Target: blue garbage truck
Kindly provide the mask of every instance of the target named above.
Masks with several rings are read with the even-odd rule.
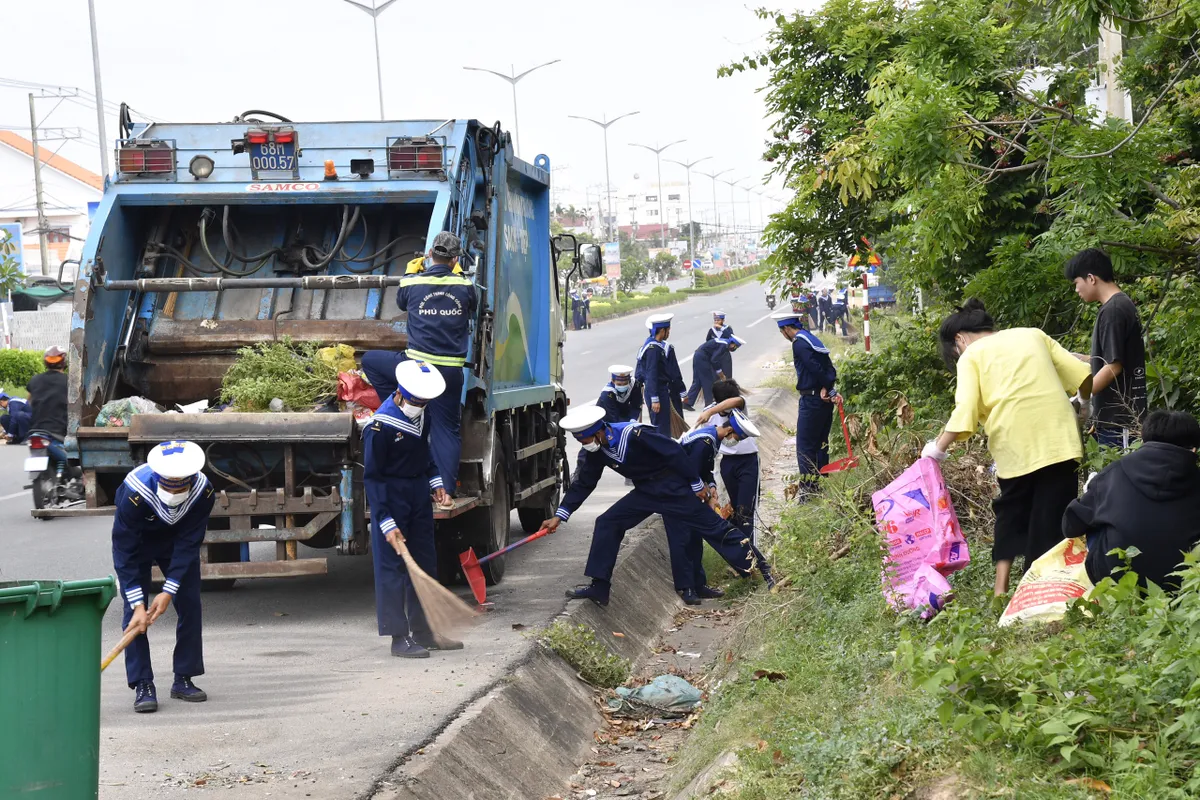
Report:
[[[115,173],[105,191],[82,254],[71,325],[68,452],[83,471],[86,507],[33,511],[43,517],[109,514],[117,486],[157,442],[188,438],[206,449],[209,475],[219,491],[202,552],[202,578],[228,585],[236,579],[324,573],[326,558],[300,556],[297,543],[347,554],[366,553],[370,521],[363,485],[360,426],[349,412],[215,413],[138,413],[125,428],[95,425],[105,403],[140,396],[168,409],[218,397],[223,377],[242,347],[273,341],[350,345],[356,352],[405,349],[406,321],[393,296],[407,265],[440,230],[453,231],[465,243],[461,265],[479,291],[461,399],[463,446],[455,507],[437,512],[442,579],[453,579],[460,549],[491,553],[507,544],[513,508],[527,532],[551,515],[569,478],[564,436],[556,424],[568,404],[563,387],[563,315],[557,263],[565,247],[585,276],[602,270],[598,248],[550,237],[550,162],[540,154],[531,164],[515,157],[508,133],[472,120],[436,120],[303,123],[255,110],[226,123],[135,125],[124,119],[115,154]],[[500,558],[488,562],[488,579],[499,581],[505,566]],[[251,543],[274,543],[274,558],[264,558],[263,549]]]

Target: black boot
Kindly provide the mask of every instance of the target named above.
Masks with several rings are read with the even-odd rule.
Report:
[[[571,599],[588,599],[600,606],[605,607],[609,604],[611,586],[609,582],[599,579],[593,579],[590,585],[575,587],[566,591],[566,596]]]

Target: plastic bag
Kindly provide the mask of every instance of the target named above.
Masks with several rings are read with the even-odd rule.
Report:
[[[874,493],[872,499],[879,530],[886,536],[888,551],[885,560],[882,580],[884,595],[893,606],[899,608],[917,608],[928,605],[928,586],[947,593],[949,583],[933,581],[928,571],[918,575],[922,567],[930,567],[943,578],[969,564],[969,551],[938,464],[933,459],[921,458],[885,488]],[[924,587],[918,584],[923,577]]]
[[[356,369],[357,365],[354,358],[354,348],[345,344],[338,344],[334,346],[321,348],[317,351],[317,355],[321,362],[331,366],[339,372],[350,372]]]
[[[338,400],[342,401],[348,405],[353,404],[374,411],[380,407],[381,402],[375,389],[358,372],[340,372],[338,376]]]
[[[646,710],[660,713],[665,716],[681,716],[690,713],[700,704],[702,697],[701,691],[679,676],[667,674],[655,677],[649,684],[633,689],[626,687],[618,687],[616,691],[620,698],[609,701],[609,706],[615,710],[629,711]]]
[[[1056,546],[1034,561],[1026,571],[999,621],[999,626],[1007,626],[1017,622],[1049,622],[1062,619],[1069,604],[1077,598],[1086,597],[1094,587],[1087,574],[1085,563],[1087,554],[1086,540],[1081,537],[1061,540]]]
[[[136,396],[112,401],[102,406],[95,423],[96,427],[129,427],[135,414],[156,413],[163,413],[156,404],[146,398]]]

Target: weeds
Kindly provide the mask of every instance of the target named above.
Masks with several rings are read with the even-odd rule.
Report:
[[[601,688],[614,688],[624,683],[629,676],[631,667],[628,661],[613,654],[602,644],[596,641],[594,633],[584,625],[569,623],[563,620],[556,620],[545,632],[542,639],[544,643],[577,670],[581,678],[591,685]]]

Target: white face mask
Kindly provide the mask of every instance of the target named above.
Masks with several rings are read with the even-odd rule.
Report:
[[[417,406],[406,402],[402,404],[400,409],[409,419],[416,420],[423,414],[424,408],[423,406]]]
[[[161,487],[158,487],[156,493],[159,500],[169,507],[179,506],[187,500],[189,492],[176,493],[172,493]]]
[[[599,443],[592,441],[593,442],[582,443],[582,448],[588,452],[597,452],[601,447]]]
[[[723,439],[724,443],[731,446],[738,444],[740,440],[736,435],[730,434]]]

